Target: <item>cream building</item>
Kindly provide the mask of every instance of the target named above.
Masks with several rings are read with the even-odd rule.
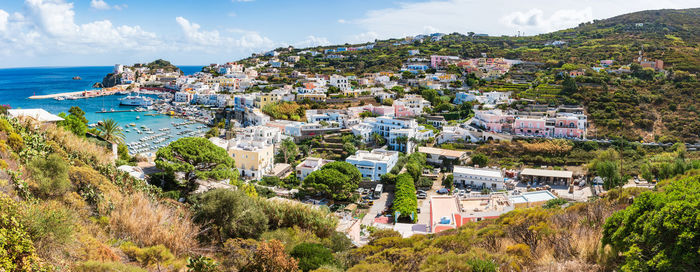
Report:
[[[274,164],[274,146],[265,142],[250,140],[238,139],[226,140],[215,137],[210,138],[210,140],[214,144],[227,150],[229,154],[235,161],[235,165],[239,172],[242,178],[261,179],[265,173],[272,171]]]

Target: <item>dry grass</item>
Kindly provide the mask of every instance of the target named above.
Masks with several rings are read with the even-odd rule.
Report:
[[[75,155],[86,163],[92,162],[103,165],[112,163],[113,159],[111,151],[100,146],[83,138],[78,137],[62,128],[57,127],[52,124],[43,124],[40,129],[46,134],[47,140],[51,140],[59,144],[67,153]]]
[[[126,196],[123,200],[115,203],[110,219],[110,228],[113,235],[120,238],[132,241],[141,246],[152,246],[161,244],[167,247],[174,253],[179,255],[190,252],[197,247],[196,236],[200,231],[198,227],[192,223],[189,213],[183,209],[176,209],[160,204],[152,202],[140,192],[130,196]]]

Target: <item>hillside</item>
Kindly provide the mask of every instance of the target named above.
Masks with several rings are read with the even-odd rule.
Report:
[[[590,137],[605,138],[623,137],[628,140],[672,142],[682,140],[692,142],[700,140],[700,96],[698,78],[700,70],[700,9],[673,10],[643,11],[582,24],[574,28],[534,36],[520,37],[491,37],[454,33],[444,36],[438,41],[409,41],[405,39],[377,40],[372,49],[332,53],[346,57],[342,59],[326,59],[323,54],[314,56],[302,54],[294,68],[280,68],[278,76],[267,79],[275,83],[293,83],[294,79],[289,77],[292,71],[327,74],[340,73],[351,75],[387,71],[396,73],[409,58],[408,50],[420,49],[419,58],[434,55],[452,55],[464,58],[479,58],[483,53],[490,57],[500,57],[535,62],[516,66],[507,74],[498,80],[477,82],[470,87],[483,90],[513,91],[516,97],[531,99],[544,104],[580,103],[586,105],[591,122]],[[584,70],[586,74],[577,77],[575,90],[564,93],[560,71]],[[614,59],[613,69],[630,68],[630,72],[618,74],[593,71],[591,67],[599,65],[599,60]],[[641,53],[642,59],[663,60],[665,72],[648,71],[635,64]],[[366,44],[327,46],[303,49],[321,52],[341,46],[362,46]],[[278,49],[280,59],[300,53],[302,49],[295,49],[290,52],[285,49]],[[249,64],[256,60],[266,60],[271,57],[255,56],[241,61]],[[555,41],[563,41],[563,46],[546,45]],[[458,68],[447,72],[461,73]],[[525,78],[527,83],[516,83]]]
[[[698,162],[676,163],[674,171],[687,174],[661,182],[655,190],[635,188],[610,190],[605,197],[585,203],[550,202],[543,208],[518,209],[495,219],[478,222],[440,233],[402,238],[396,231],[372,229],[368,245],[354,249],[346,236],[334,231],[337,221],[325,211],[302,205],[267,200],[247,185],[239,185],[240,190],[219,189],[187,196],[188,201],[180,203],[167,197],[179,198],[116,170],[108,150],[51,124],[40,125],[30,120],[13,120],[0,116],[0,249],[0,271],[192,271],[200,272],[233,271],[435,271],[606,271],[619,268],[625,271],[689,271],[698,266],[700,238],[697,224],[688,224],[697,216],[700,197]],[[679,162],[684,162],[685,150],[681,149],[667,154]]]

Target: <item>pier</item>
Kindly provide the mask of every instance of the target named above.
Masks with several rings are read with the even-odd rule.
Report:
[[[94,113],[112,113],[129,112],[136,112],[136,110],[132,110],[134,109],[130,110],[118,110],[102,111],[97,111]]]

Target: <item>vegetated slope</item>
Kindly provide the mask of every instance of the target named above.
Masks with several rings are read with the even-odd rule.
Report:
[[[472,88],[486,90],[513,91],[515,97],[523,97],[547,104],[580,103],[586,106],[590,117],[592,137],[608,138],[623,137],[628,140],[660,141],[664,142],[683,141],[693,142],[700,139],[700,91],[700,84],[697,77],[700,70],[700,9],[642,11],[582,24],[574,28],[534,36],[518,37],[486,37],[467,34],[452,33],[437,41],[411,41],[404,39],[377,40],[373,49],[341,52],[332,54],[344,55],[345,59],[327,59],[321,54],[316,56],[304,55],[294,68],[281,68],[278,75],[266,79],[279,83],[293,83],[295,79],[290,76],[292,70],[326,74],[341,73],[359,75],[369,72],[398,71],[404,62],[410,58],[407,50],[419,48],[421,57],[433,55],[452,55],[468,58],[481,57],[483,52],[489,57],[500,57],[538,62],[535,72],[516,65],[504,78],[488,82],[477,82]],[[591,67],[600,65],[599,60],[614,59],[612,70],[633,63],[641,56],[643,60],[663,60],[666,73],[655,72],[632,65],[632,73],[616,74],[592,71]],[[562,78],[559,73],[581,68],[586,74],[576,78],[577,87],[570,91],[562,91]],[[515,74],[526,74],[530,77],[529,84],[511,84]],[[290,51],[279,49],[281,58],[301,52],[298,48]],[[341,46],[322,46],[309,49],[319,51],[336,48]],[[563,46],[546,45],[554,41],[565,41]],[[459,69],[453,69],[449,73],[459,73]],[[241,61],[248,62],[256,58],[249,58]],[[366,44],[346,45],[342,46],[361,46]],[[270,57],[255,57],[265,60]]]
[[[685,176],[669,180],[656,191],[638,188],[616,189],[609,191],[605,197],[590,202],[573,204],[562,208],[560,202],[553,201],[541,208],[518,209],[495,219],[472,223],[455,230],[444,231],[434,235],[420,235],[404,238],[392,229],[373,232],[369,245],[351,251],[350,259],[355,265],[348,271],[498,271],[592,271],[610,271],[622,268],[622,271],[691,271],[697,266],[700,259],[698,234],[700,229],[697,223],[690,223],[697,218],[700,172],[694,170]]]

